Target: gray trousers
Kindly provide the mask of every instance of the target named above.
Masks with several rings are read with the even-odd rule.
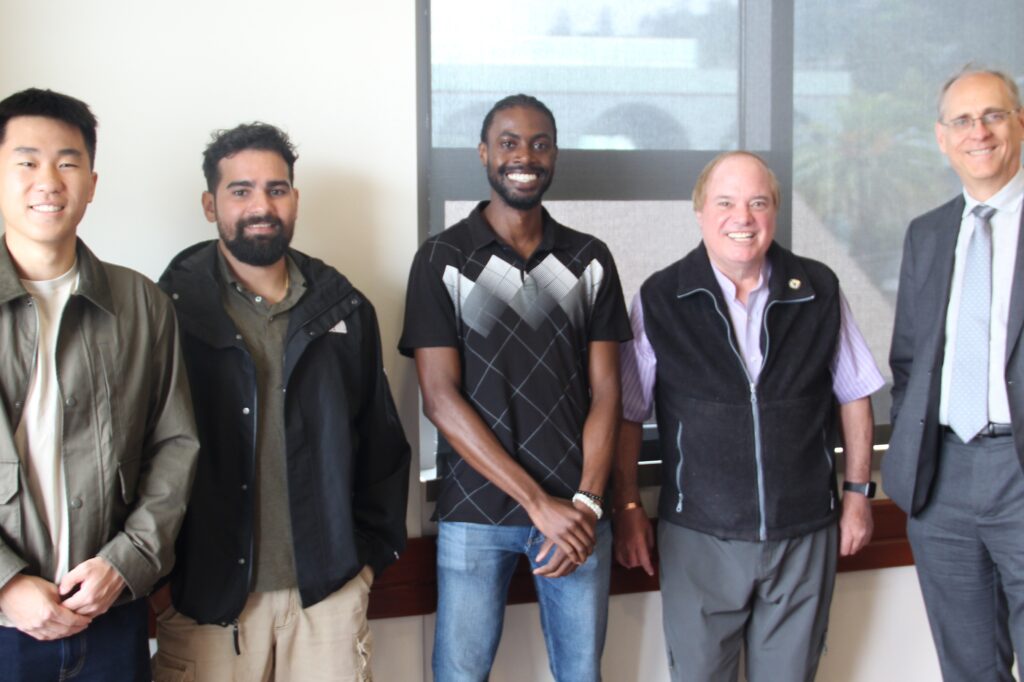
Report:
[[[752,682],[812,682],[824,646],[837,563],[837,526],[833,524],[813,533],[789,540],[757,542],[723,540],[664,521],[658,525],[663,622],[671,677],[674,682],[733,682],[738,679],[741,646],[745,645],[747,681]]]
[[[926,508],[908,521],[908,534],[944,681],[949,682],[1012,681],[1013,648],[1023,654],[1024,638],[1024,477],[1011,437],[978,438],[965,445],[953,434],[943,436],[935,484]]]

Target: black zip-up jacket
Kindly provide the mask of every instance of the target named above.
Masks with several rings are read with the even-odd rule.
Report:
[[[307,291],[290,312],[284,357],[285,417],[289,503],[297,578],[303,607],[312,606],[340,588],[368,563],[377,575],[404,549],[410,452],[382,368],[379,332],[373,306],[344,276],[317,259],[288,250],[307,282]],[[191,386],[201,447],[189,507],[176,547],[176,564],[170,577],[175,609],[202,623],[229,624],[238,617],[250,592],[254,554],[254,528],[256,381],[254,362],[222,304],[216,273],[216,241],[195,244],[174,258],[158,282],[174,302],[182,333],[182,345]]]
[[[739,352],[727,307],[703,243],[681,260],[650,277],[641,288],[645,331],[657,358],[655,398],[663,467],[663,483],[658,513],[661,519],[722,538],[752,541],[797,537],[828,525],[837,517],[833,454],[835,404],[831,366],[837,347],[840,324],[839,289],[835,275],[823,264],[795,255],[774,243],[766,254],[772,265],[760,342],[764,360],[758,380],[751,383]]]

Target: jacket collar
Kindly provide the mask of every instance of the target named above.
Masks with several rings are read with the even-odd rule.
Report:
[[[769,247],[766,257],[771,263],[771,271],[768,283],[769,293],[769,301],[789,301],[813,298],[815,293],[803,264],[791,251],[774,242]],[[714,275],[706,248],[703,241],[678,263],[677,268],[678,286],[677,296],[682,297],[702,289],[710,291],[717,297],[722,297],[721,289]]]
[[[224,311],[217,280],[217,240],[210,240],[193,245],[176,256],[160,278],[160,285],[174,300],[183,324],[187,323],[194,332],[221,345],[234,345],[237,331]],[[362,300],[348,279],[319,260],[290,248],[288,254],[302,273],[307,285],[306,292],[290,313],[289,330],[337,303],[344,302],[347,308],[360,304]]]
[[[76,253],[78,272],[78,284],[74,293],[83,297],[110,314],[114,314],[114,304],[108,278],[102,262],[88,248],[80,238],[76,241]],[[0,238],[0,304],[28,295],[22,284],[4,239]]]

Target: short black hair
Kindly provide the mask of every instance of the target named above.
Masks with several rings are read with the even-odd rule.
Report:
[[[553,135],[553,141],[557,147],[557,128],[554,115],[548,107],[538,99],[532,96],[520,93],[503,98],[494,104],[484,118],[481,130],[480,141],[486,144],[488,132],[494,117],[500,111],[517,107],[532,108],[546,115],[551,123]]]
[[[14,117],[43,117],[57,120],[78,129],[81,133],[89,157],[90,169],[94,166],[95,161],[97,136],[96,131],[98,123],[96,118],[86,103],[70,96],[47,89],[30,88],[10,95],[0,102],[0,145],[4,141],[8,122]]]
[[[259,122],[238,125],[234,128],[215,131],[211,136],[211,140],[203,153],[203,170],[209,191],[214,192],[220,180],[218,164],[223,159],[245,150],[263,150],[278,153],[288,166],[289,182],[294,182],[294,164],[298,157],[294,146],[286,133],[272,125]]]

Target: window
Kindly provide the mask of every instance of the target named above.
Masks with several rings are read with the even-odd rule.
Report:
[[[800,0],[640,0],[627,4],[581,0],[522,0],[513,11],[473,0],[421,0],[421,158],[425,160],[421,216],[425,236],[457,221],[490,192],[475,151],[484,114],[497,99],[519,91],[535,95],[551,107],[558,121],[560,152],[556,179],[544,202],[558,220],[601,237],[611,246],[622,276],[627,304],[645,277],[685,254],[698,240],[689,198],[698,173],[719,151],[744,148],[762,155],[779,177],[783,198],[776,238],[799,253],[824,261],[836,271],[883,374],[888,375],[887,358],[903,234],[909,220],[960,191],[956,176],[947,170],[934,142],[935,98],[942,81],[970,60],[1016,74],[1024,74],[1024,46],[1016,35],[1024,21],[1024,4],[988,0],[970,4],[905,0],[852,0],[840,3]],[[876,422],[888,423],[888,390],[875,394]],[[433,448],[424,448],[422,466],[433,467]]]

